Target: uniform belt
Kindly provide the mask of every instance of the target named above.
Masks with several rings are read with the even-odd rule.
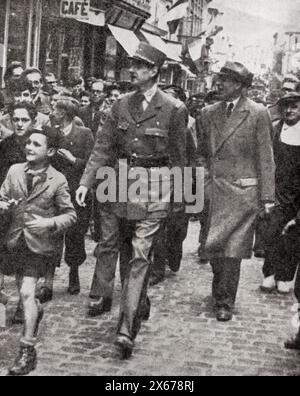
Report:
[[[169,166],[169,159],[168,157],[160,158],[146,158],[133,156],[129,157],[128,156],[124,158],[127,159],[128,163],[129,166],[134,167],[150,168],[159,167],[164,167]]]

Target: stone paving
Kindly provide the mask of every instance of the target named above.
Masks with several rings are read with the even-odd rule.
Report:
[[[200,229],[197,223],[191,223],[188,238],[185,244],[185,251],[181,272],[176,275],[168,272],[166,281],[150,290],[152,309],[150,321],[143,324],[142,329],[137,339],[133,357],[128,361],[120,361],[113,344],[118,315],[118,301],[120,297],[120,284],[117,276],[115,299],[112,312],[99,319],[93,320],[86,318],[89,288],[93,274],[94,264],[93,252],[94,244],[88,239],[89,259],[81,269],[82,285],[82,294],[76,298],[66,295],[68,271],[64,264],[57,272],[54,301],[46,306],[46,313],[40,328],[40,335],[38,347],[39,362],[37,370],[31,375],[39,376],[217,376],[300,376],[300,353],[283,349],[284,341],[296,331],[292,326],[292,307],[295,303],[294,297],[283,297],[276,294],[262,295],[259,290],[262,262],[255,260],[244,262],[235,318],[232,322],[223,324],[217,322],[212,312],[210,293],[212,278],[210,266],[199,265],[197,254],[197,237]],[[18,340],[21,329],[19,326],[0,330],[0,375],[5,375],[7,367],[12,363],[18,348]],[[17,301],[13,281],[7,280],[6,285],[11,298],[8,310],[11,317]]]

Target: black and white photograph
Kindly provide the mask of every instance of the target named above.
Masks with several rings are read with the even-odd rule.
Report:
[[[100,377],[100,391],[137,393],[164,392],[199,393],[201,377],[300,377],[300,0],[0,0],[0,377]]]

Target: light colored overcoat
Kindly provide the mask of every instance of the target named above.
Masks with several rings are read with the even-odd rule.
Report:
[[[226,102],[221,102],[204,108],[201,115],[197,121],[198,147],[199,164],[206,167],[206,182],[205,191],[208,215],[202,242],[205,248],[203,254],[209,258],[219,258],[223,257],[245,259],[251,258],[253,245],[256,218],[263,202],[275,202],[275,167],[272,140],[272,125],[267,109],[243,96],[239,101],[230,118],[226,118]]]

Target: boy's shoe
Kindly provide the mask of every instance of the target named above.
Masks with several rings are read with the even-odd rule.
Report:
[[[8,297],[2,292],[0,292],[0,304],[2,304],[6,306],[8,303]]]
[[[266,277],[263,282],[262,286],[260,288],[261,291],[265,293],[271,293],[276,290],[276,284],[275,275],[271,275],[273,276]]]
[[[291,287],[291,282],[285,282],[279,281],[277,284],[277,290],[279,294],[285,295],[289,295],[291,293],[292,285]]]
[[[36,369],[37,363],[37,354],[34,346],[22,345],[21,346],[19,355],[16,360],[13,367],[9,370],[8,375],[11,376],[23,376],[27,375],[32,371]]]

